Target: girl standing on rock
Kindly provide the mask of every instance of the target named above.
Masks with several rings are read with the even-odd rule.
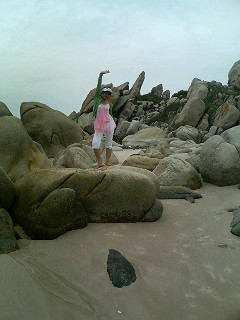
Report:
[[[93,116],[96,117],[94,123],[94,129],[95,131],[92,143],[93,148],[97,162],[96,170],[104,166],[103,165],[100,150],[100,145],[103,135],[105,136],[106,158],[106,165],[109,166],[111,165],[109,161],[112,151],[112,142],[114,130],[116,126],[112,116],[113,116],[112,111],[113,106],[110,101],[112,92],[111,88],[105,88],[101,89],[102,82],[102,78],[103,74],[106,74],[110,72],[108,69],[104,71],[100,72],[97,85],[96,92],[94,97]]]

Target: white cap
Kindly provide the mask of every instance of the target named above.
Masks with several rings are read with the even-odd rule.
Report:
[[[112,89],[110,88],[104,88],[101,90],[101,94],[103,92],[108,92],[112,93]]]

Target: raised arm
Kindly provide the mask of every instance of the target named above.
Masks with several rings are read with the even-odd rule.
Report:
[[[96,91],[95,96],[99,96],[101,91],[102,79],[103,74],[106,74],[111,72],[108,70],[104,70],[106,71],[101,71],[99,75],[98,80]]]

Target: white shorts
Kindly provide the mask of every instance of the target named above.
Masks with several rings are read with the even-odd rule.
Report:
[[[92,143],[92,148],[94,149],[98,149],[100,148],[100,144],[103,136],[103,132],[95,132],[94,135]],[[109,149],[112,149],[112,145],[113,133],[109,133],[111,134],[105,136],[105,147]]]

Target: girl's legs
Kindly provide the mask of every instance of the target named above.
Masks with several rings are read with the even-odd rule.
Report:
[[[106,165],[109,166],[111,165],[110,160],[111,155],[112,153],[112,149],[106,148]]]
[[[108,166],[112,165],[110,163],[110,159],[112,152],[112,143],[113,133],[112,133],[108,135],[106,135],[105,145],[106,147],[106,165]]]
[[[100,133],[95,132],[94,135],[92,143],[92,145],[97,162],[97,164],[96,169],[97,169],[103,166],[102,157],[101,159],[100,145],[103,134],[104,133],[98,132]]]

